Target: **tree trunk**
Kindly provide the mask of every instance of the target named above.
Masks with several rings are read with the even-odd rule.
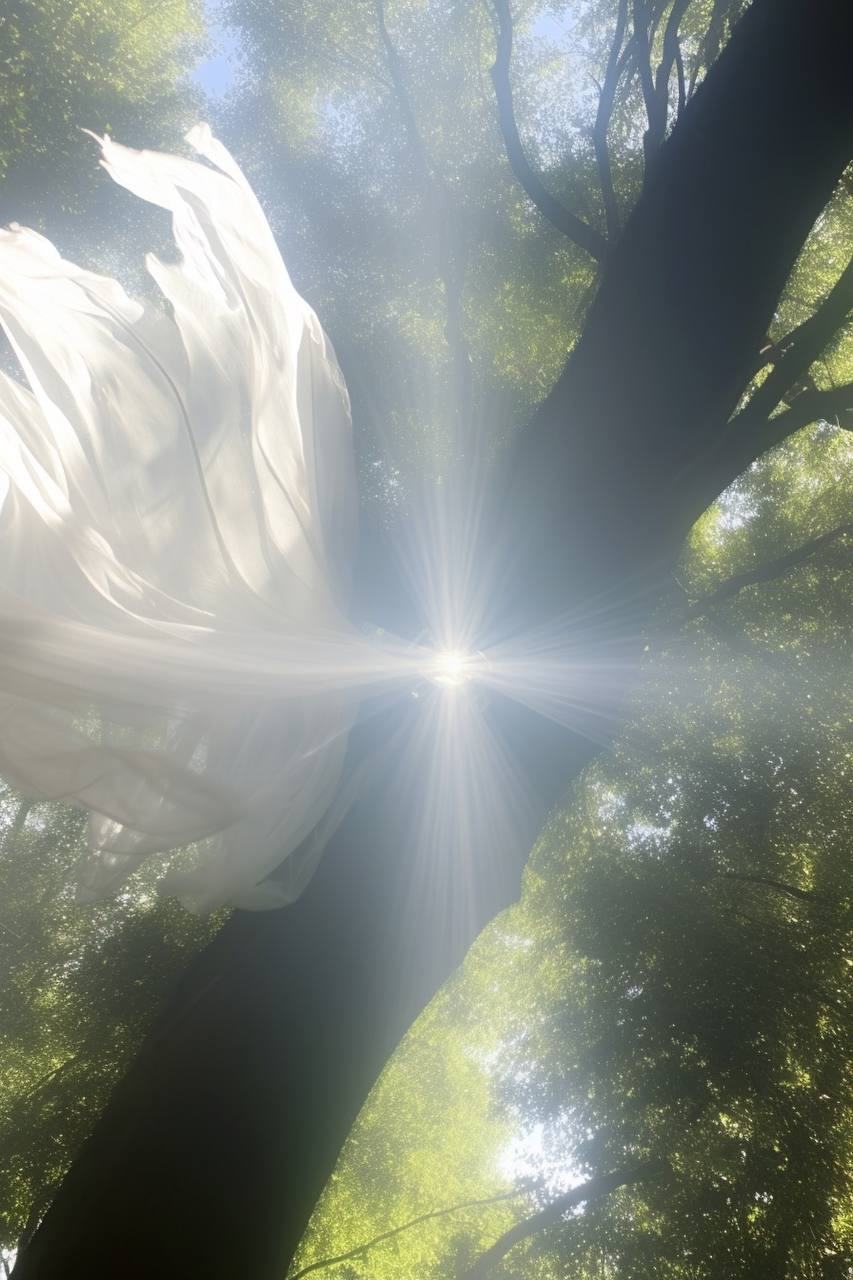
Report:
[[[493,849],[472,849],[465,865],[445,865],[442,900],[419,892],[404,822],[389,809],[387,790],[379,787],[354,810],[338,832],[305,896],[290,909],[265,915],[236,914],[186,975],[65,1181],[39,1231],[14,1270],[16,1280],[161,1276],[280,1280],[360,1106],[396,1043],[487,922],[516,898],[527,849],[556,794],[599,750],[589,739],[496,703],[491,712],[529,789],[532,818],[523,841],[497,861]],[[715,495],[702,466],[714,435],[742,392],[794,259],[853,151],[853,90],[849,0],[756,0],[654,163],[643,194],[610,258],[585,331],[560,380],[519,442],[499,505],[506,563],[495,624],[525,628],[571,610],[579,648],[606,640],[619,664],[601,697],[612,731],[639,660],[642,634],[691,523]],[[352,749],[364,750],[380,728],[367,725]]]

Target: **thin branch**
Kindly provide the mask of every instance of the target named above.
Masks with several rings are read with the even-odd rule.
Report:
[[[661,61],[657,69],[654,88],[657,105],[657,121],[658,135],[656,141],[657,147],[664,141],[668,117],[669,101],[669,84],[672,71],[680,56],[679,33],[680,23],[691,0],[674,0],[664,33]]]
[[[705,619],[705,626],[731,649],[756,665],[756,669],[765,680],[777,680],[780,675],[788,679],[801,674],[794,666],[789,655],[757,644],[720,614],[709,612]]]
[[[438,272],[444,291],[446,315],[445,333],[452,364],[457,418],[465,423],[469,420],[472,389],[470,352],[465,338],[462,305],[464,269],[453,249],[450,228],[450,199],[446,187],[432,161],[418,126],[406,83],[402,61],[388,30],[385,17],[384,0],[376,0],[377,22],[389,72],[412,152],[419,170],[435,236]]]
[[[11,846],[22,830],[26,821],[27,817],[34,806],[34,802],[26,799],[22,799],[19,804],[16,814],[12,822],[5,832],[3,843],[4,847]]]
[[[785,575],[806,562],[826,547],[846,537],[853,537],[853,523],[843,523],[788,552],[755,568],[729,577],[708,594],[690,606],[686,617],[691,619],[704,616],[710,610],[723,601],[736,595],[746,587],[774,580]]]
[[[825,901],[823,896],[765,875],[733,872],[723,872],[723,878],[734,881],[761,885],[772,889],[786,896],[807,902],[813,905],[820,905]]]
[[[508,0],[491,0],[497,20],[497,56],[491,71],[497,102],[499,123],[510,167],[515,177],[537,209],[552,225],[598,261],[604,261],[608,244],[600,233],[567,209],[548,191],[529,163],[522,144],[515,117],[510,79],[510,66],[513,37],[513,24]]]
[[[142,11],[137,19],[123,28],[120,34],[120,39],[125,39],[128,35],[136,30],[142,25],[146,23],[159,12],[166,8],[171,0],[159,0],[159,2],[152,4],[147,4],[142,7]]]
[[[289,1280],[299,1280],[316,1271],[359,1257],[377,1245],[401,1234],[422,1223],[440,1218],[467,1209],[486,1206],[515,1198],[530,1191],[531,1184],[488,1197],[461,1202],[450,1207],[421,1214],[394,1228],[388,1230],[344,1253],[311,1263],[293,1274]]]
[[[677,90],[678,94],[677,103],[677,118],[680,118],[686,104],[687,97],[685,79],[685,72],[680,40],[676,39],[675,62],[677,81]]]
[[[618,207],[613,184],[608,141],[608,132],[623,64],[621,57],[628,15],[628,0],[619,0],[616,24],[600,92],[592,138],[596,157],[606,221],[608,241],[613,245],[619,233],[620,223]]]
[[[659,106],[651,64],[651,41],[649,31],[649,16],[644,0],[633,0],[633,46],[635,58],[635,65],[640,81],[647,118],[647,128],[644,134],[643,143],[647,172],[651,161],[663,136],[659,120]]]
[[[423,177],[428,180],[433,180],[435,176],[432,164],[418,127],[405,82],[405,77],[400,57],[388,31],[385,17],[384,0],[376,0],[377,25],[385,54],[389,72],[403,119],[410,145],[422,170]]]
[[[719,52],[722,37],[724,16],[727,9],[729,0],[715,0],[710,20],[704,38],[700,44],[692,64],[687,93],[688,98],[693,97],[699,72],[703,66],[707,69],[716,58]]]
[[[853,308],[853,258],[815,313],[767,352],[765,362],[772,361],[774,369],[755,392],[741,414],[752,419],[766,419],[784,398],[786,393],[820,356]]]
[[[488,1280],[492,1273],[492,1268],[520,1241],[558,1223],[570,1209],[581,1203],[603,1196],[622,1186],[645,1181],[665,1173],[669,1167],[661,1163],[648,1163],[630,1170],[621,1170],[592,1179],[556,1199],[538,1213],[514,1225],[478,1258],[474,1266],[465,1273],[463,1280]]]

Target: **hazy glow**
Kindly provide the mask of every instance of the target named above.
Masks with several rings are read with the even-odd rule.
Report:
[[[457,688],[466,683],[472,676],[472,666],[475,660],[472,656],[459,651],[449,650],[438,652],[429,671],[429,678],[436,684],[450,688]]]
[[[0,704],[16,725],[0,742],[0,772],[30,797],[64,796],[91,809],[90,857],[81,886],[88,897],[113,891],[144,857],[194,844],[193,867],[168,873],[161,886],[194,909],[279,907],[298,896],[360,787],[381,776],[400,810],[399,846],[417,861],[411,910],[422,915],[425,893],[439,900],[450,934],[458,921],[459,958],[503,861],[513,877],[535,830],[524,774],[496,701],[507,698],[596,742],[606,742],[619,717],[635,649],[624,645],[625,587],[577,604],[563,617],[524,626],[515,547],[508,545],[494,503],[501,431],[448,374],[443,357],[426,376],[423,414],[411,404],[383,450],[384,496],[401,516],[388,542],[398,562],[389,578],[389,619],[348,621],[348,585],[355,555],[357,500],[349,403],[338,367],[313,312],[295,291],[262,212],[233,159],[204,125],[186,135],[206,164],[181,160],[181,183],[175,186],[174,159],[100,140],[103,164],[120,185],[173,212],[178,262],[147,264],[170,309],[153,309],[142,334],[138,305],[107,280],[60,259],[48,242],[23,228],[0,230],[4,262],[2,312],[34,393],[0,374],[0,401],[11,431],[0,434],[0,469],[27,499],[2,515],[21,545],[30,555],[6,557],[0,586],[19,614],[0,666]],[[397,698],[408,711],[376,729],[376,747],[356,761],[346,745],[359,716],[383,715]],[[45,425],[48,455],[74,479],[74,501],[30,449],[33,411]],[[29,536],[31,517],[64,538],[73,573]],[[393,439],[417,439],[417,483],[394,458]],[[123,398],[107,405],[88,373],[91,367]],[[412,606],[396,635],[398,585]],[[306,396],[293,394],[296,365]],[[80,459],[100,460],[91,475]],[[294,350],[281,359],[285,333]]]

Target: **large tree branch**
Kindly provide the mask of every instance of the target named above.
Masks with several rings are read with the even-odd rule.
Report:
[[[510,78],[510,67],[513,38],[513,24],[508,0],[491,0],[497,20],[497,56],[491,71],[497,101],[499,122],[511,170],[532,202],[549,223],[597,260],[603,261],[607,250],[606,242],[600,233],[563,206],[547,189],[528,161],[519,133],[515,116]]]
[[[789,408],[764,421],[755,421],[747,411],[735,416],[717,435],[710,445],[706,454],[690,470],[689,483],[696,483],[708,504],[739,474],[764,453],[782,443],[797,431],[816,422],[827,422],[846,430],[853,430],[853,382],[836,388],[805,391],[796,397]]]
[[[375,7],[380,38],[399,109],[403,120],[410,147],[416,160],[422,181],[430,182],[436,179],[433,166],[419,129],[406,84],[402,63],[399,54],[387,28],[384,0],[376,0]]]
[[[675,63],[677,78],[677,106],[676,119],[680,116],[686,104],[687,97],[685,72],[683,58],[679,39],[676,36],[675,59]]]
[[[691,0],[674,0],[667,22],[664,35],[661,60],[656,72],[654,87],[654,94],[656,101],[656,119],[657,135],[655,142],[658,147],[665,137],[669,106],[669,85],[673,67],[678,64],[680,56],[679,33],[680,23]],[[683,98],[683,88],[679,89],[679,104]],[[683,85],[683,71],[678,82]]]
[[[812,315],[766,353],[764,363],[773,362],[773,370],[753,394],[740,417],[754,421],[767,419],[793,385],[821,355],[853,308],[853,260],[851,260],[828,295]]]
[[[794,415],[769,427],[736,420],[723,429],[749,384],[754,361],[802,244],[846,167],[853,142],[853,105],[841,91],[841,60],[849,51],[850,12],[842,0],[822,0],[820,14],[804,0],[755,0],[660,150],[641,197],[611,255],[582,335],[561,378],[539,410],[508,464],[502,508],[526,513],[512,530],[512,556],[520,567],[514,588],[530,609],[535,591],[544,620],[566,581],[587,583],[591,594],[608,575],[608,561],[634,580],[665,559],[709,503],[764,449],[795,424]],[[838,414],[847,408],[834,392],[818,401],[798,398],[796,414]],[[814,89],[823,101],[812,120],[821,144],[806,126],[803,104],[818,105]],[[578,523],[596,531],[595,552],[573,532]],[[835,60],[839,79],[826,80],[826,61]],[[685,290],[685,263],[691,263],[690,288]],[[714,130],[705,113],[715,104]],[[604,514],[600,494],[609,493]]]
[[[700,43],[691,67],[687,95],[688,99],[693,95],[701,68],[710,66],[718,55],[722,36],[725,14],[730,6],[731,0],[714,0],[711,17],[703,39]]]
[[[461,1280],[489,1280],[493,1273],[492,1269],[517,1243],[559,1223],[570,1209],[608,1194],[623,1186],[644,1182],[659,1177],[668,1171],[668,1166],[660,1162],[655,1162],[593,1178],[554,1200],[541,1211],[516,1224],[506,1232],[487,1250],[478,1258],[474,1266],[465,1273]]]
[[[691,619],[703,616],[720,603],[738,594],[747,587],[775,580],[789,573],[804,564],[825,548],[845,538],[853,537],[853,523],[845,522],[787,552],[752,569],[733,575],[722,582],[712,591],[691,605],[686,616]]]

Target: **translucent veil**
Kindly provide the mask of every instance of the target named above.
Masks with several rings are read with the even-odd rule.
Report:
[[[332,348],[313,312],[294,289],[262,211],[234,160],[204,125],[187,138],[208,164],[102,142],[103,164],[118,184],[171,212],[180,263],[146,262],[167,305],[145,305],[129,297],[116,282],[67,263],[44,237],[15,225],[0,232],[0,317],[31,388],[2,374],[0,402],[0,774],[29,797],[70,801],[90,809],[90,855],[80,874],[84,897],[111,892],[149,855],[193,844],[194,852],[161,881],[191,909],[207,911],[224,903],[258,909],[291,900],[302,890],[344,808],[340,784],[347,737],[361,693],[412,669],[404,654],[373,646],[345,619],[357,506],[347,393]],[[262,881],[286,858],[284,874]]]

